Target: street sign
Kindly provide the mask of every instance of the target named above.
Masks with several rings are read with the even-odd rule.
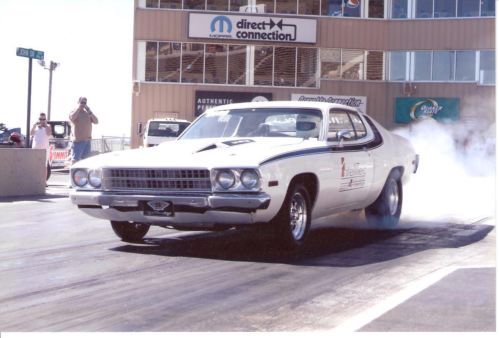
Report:
[[[42,60],[44,59],[44,53],[45,52],[36,50],[23,48],[17,48],[16,51],[16,55],[19,56],[24,57],[37,59]]]

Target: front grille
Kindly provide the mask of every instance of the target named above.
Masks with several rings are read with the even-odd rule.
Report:
[[[102,171],[103,180],[102,183],[104,190],[138,190],[170,192],[195,191],[200,191],[207,192],[211,191],[211,187],[210,174],[209,170],[199,169],[139,169],[117,168],[107,168]]]

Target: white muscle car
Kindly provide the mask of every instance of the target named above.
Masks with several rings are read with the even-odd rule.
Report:
[[[110,221],[114,232],[124,241],[140,241],[152,225],[185,230],[217,230],[246,225],[271,229],[278,242],[289,248],[299,248],[305,243],[311,228],[333,214],[351,210],[364,209],[368,224],[383,227],[394,227],[398,222],[401,211],[403,185],[417,169],[419,160],[409,141],[388,131],[369,117],[345,105],[310,102],[277,101],[226,105],[210,109],[189,126],[177,140],[154,147],[104,154],[78,162],[71,169],[72,186],[71,201],[87,214]]]

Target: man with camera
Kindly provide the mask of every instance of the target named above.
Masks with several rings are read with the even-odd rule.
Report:
[[[47,123],[47,119],[45,113],[40,113],[38,121],[33,126],[30,132],[31,136],[32,144],[32,148],[37,149],[44,149],[46,152],[46,168],[47,170],[49,151],[49,140],[52,134],[51,126]],[[47,171],[46,176],[47,178]]]
[[[73,125],[72,140],[73,140],[72,157],[72,164],[89,156],[91,148],[92,128],[92,124],[98,124],[98,119],[87,105],[87,98],[81,96],[78,101],[78,107],[70,113],[69,118]]]

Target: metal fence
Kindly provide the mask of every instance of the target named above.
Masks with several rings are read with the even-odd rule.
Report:
[[[131,140],[130,137],[121,137],[107,136],[103,136],[99,139],[92,139],[91,144],[91,154],[94,155],[115,151],[130,149],[130,144]]]

